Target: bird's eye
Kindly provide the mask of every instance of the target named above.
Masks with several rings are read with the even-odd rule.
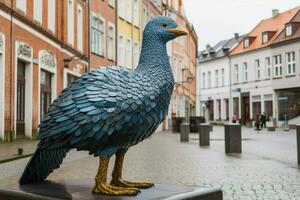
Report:
[[[162,24],[162,27],[166,28],[167,26],[167,24]]]

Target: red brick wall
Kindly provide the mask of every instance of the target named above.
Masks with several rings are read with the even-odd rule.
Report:
[[[114,24],[115,26],[115,32],[117,32],[116,19],[116,7],[111,7],[108,3],[108,1],[101,1],[101,3],[99,3],[99,0],[91,0],[91,10],[96,13],[100,14],[103,18],[105,18],[106,36],[105,41],[107,40],[108,21]],[[110,65],[115,65],[116,63],[116,51],[115,54],[115,60],[113,61],[108,59],[107,56],[108,48],[107,50],[108,45],[107,44],[105,45],[106,49],[105,48],[106,55],[104,56],[97,55],[93,53],[91,53],[91,69],[93,69],[97,68],[101,66]],[[115,42],[117,42],[117,37],[115,34]]]

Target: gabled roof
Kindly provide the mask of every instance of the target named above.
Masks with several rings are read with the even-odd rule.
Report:
[[[294,26],[295,30],[293,30],[293,34],[290,36],[286,36],[285,31],[285,30],[282,31],[273,43],[272,45],[275,45],[283,42],[288,41],[295,39],[299,39],[300,37],[300,10],[296,15],[290,22],[291,23],[296,23],[297,25],[298,26]]]
[[[206,49],[198,53],[198,62],[205,62],[211,60],[217,59],[218,58],[225,57],[229,53],[231,49],[235,47],[246,35],[244,35],[242,36],[235,37],[225,40],[219,41],[215,46],[211,47],[208,45]]]
[[[248,35],[248,37],[253,37],[255,38],[250,44],[248,47],[244,48],[244,43],[245,42],[241,41],[239,43],[230,53],[231,56],[243,53],[268,46],[273,42],[284,29],[285,28],[285,24],[291,21],[295,15],[299,12],[300,8],[300,6],[299,6],[292,9],[288,10],[273,17],[266,19],[262,20]],[[262,41],[262,33],[267,31],[271,31],[275,33],[269,40],[268,42],[263,44]]]

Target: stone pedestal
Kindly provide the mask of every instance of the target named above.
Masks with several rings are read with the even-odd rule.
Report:
[[[296,126],[296,131],[297,129],[296,133],[297,145],[297,153],[298,165],[300,168],[300,124]]]
[[[198,126],[199,138],[199,145],[202,146],[209,146],[210,144],[210,134],[211,126],[208,124],[201,124]]]
[[[169,199],[176,200],[222,200],[222,191],[217,188],[213,188],[209,189],[205,188],[192,187],[172,185],[162,184],[156,184],[153,188],[141,190],[141,193],[136,196],[131,197],[129,196],[113,196],[97,194],[93,194],[91,191],[94,184],[94,180],[90,179],[86,179],[82,180],[70,180],[59,182],[44,181],[39,183],[19,186],[20,185],[4,186],[0,187],[0,199],[7,200],[60,200],[64,199],[81,200],[145,200],[156,199],[165,200]]]
[[[180,141],[183,142],[187,142],[189,141],[189,137],[190,129],[189,123],[182,123],[180,126]]]
[[[224,124],[225,134],[225,153],[240,153],[242,152],[241,133],[241,125],[237,124],[226,124],[225,126]]]

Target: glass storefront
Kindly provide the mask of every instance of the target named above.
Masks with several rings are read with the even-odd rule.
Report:
[[[277,97],[278,105],[279,120],[284,120],[284,115],[287,114],[288,118],[288,119],[292,119],[296,117],[300,116],[300,88],[291,88],[293,89],[278,90],[277,93],[278,99]]]

